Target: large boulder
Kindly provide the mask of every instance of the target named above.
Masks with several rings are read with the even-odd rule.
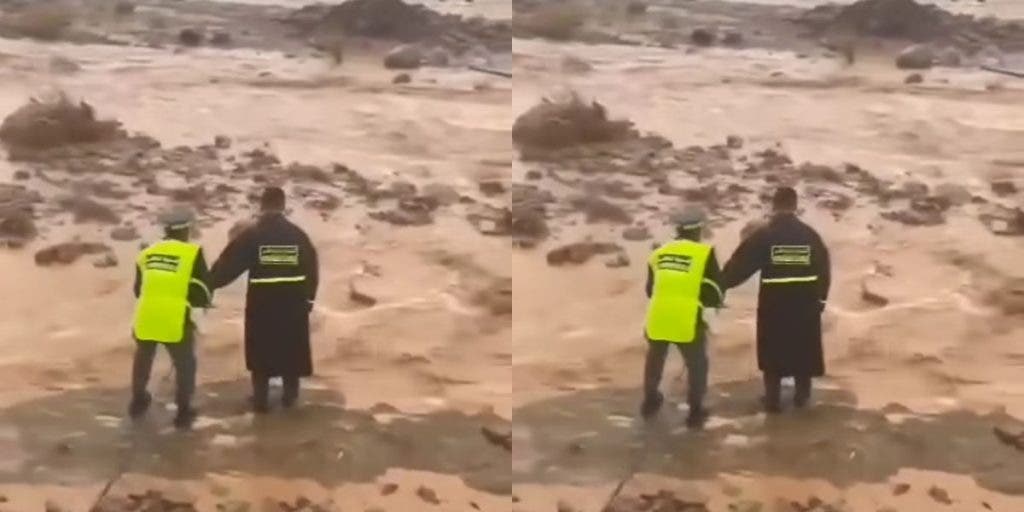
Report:
[[[422,49],[415,45],[408,44],[401,45],[391,50],[386,56],[384,60],[384,66],[389,69],[416,69],[420,67],[425,59],[425,55]]]
[[[931,46],[923,44],[917,44],[906,48],[899,54],[896,60],[896,66],[901,69],[930,69],[934,64],[936,60],[936,51]]]

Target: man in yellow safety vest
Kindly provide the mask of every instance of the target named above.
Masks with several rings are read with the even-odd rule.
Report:
[[[165,347],[172,359],[176,374],[176,400],[177,411],[174,423],[178,429],[189,429],[198,414],[191,404],[196,379],[195,328],[190,315],[193,308],[209,308],[213,299],[208,284],[208,268],[200,245],[189,242],[193,218],[192,212],[184,209],[176,209],[161,215],[165,238],[143,250],[137,258],[134,292],[137,299],[133,325],[133,336],[136,341],[132,380],[132,396],[128,414],[134,419],[142,417],[149,408],[152,398],[147,389],[154,359],[158,346]]]
[[[688,398],[689,412],[686,423],[689,428],[701,429],[708,417],[708,411],[704,405],[708,377],[707,328],[702,315],[704,308],[720,308],[725,298],[718,284],[720,268],[713,247],[700,241],[706,215],[700,208],[692,207],[673,215],[676,232],[676,240],[664,244],[652,253],[649,260],[646,291],[650,301],[647,309],[645,334],[648,342],[644,381],[644,397],[640,414],[648,420],[659,411],[664,399],[659,387],[669,346],[673,345],[682,353],[688,372]]]

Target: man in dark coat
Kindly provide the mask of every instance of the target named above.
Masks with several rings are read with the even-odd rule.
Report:
[[[757,336],[758,364],[764,378],[766,411],[777,414],[780,410],[781,378],[793,377],[795,381],[794,405],[805,407],[810,397],[812,378],[824,375],[824,361],[822,344],[821,319],[830,288],[830,262],[829,253],[819,234],[797,217],[797,193],[792,187],[780,187],[773,196],[773,216],[768,223],[748,236],[741,244],[724,267],[722,286],[727,289],[739,285],[760,270],[760,287],[758,303]]]
[[[268,411],[269,379],[280,376],[283,381],[282,405],[287,408],[294,405],[298,397],[300,378],[312,375],[312,363],[309,328],[309,317],[318,289],[318,263],[316,251],[305,232],[284,217],[285,195],[280,187],[268,187],[261,197],[261,215],[256,223],[239,234],[229,244],[211,269],[213,288],[224,287],[248,270],[248,284],[246,305],[245,338],[246,365],[252,376],[254,410],[259,414]]]

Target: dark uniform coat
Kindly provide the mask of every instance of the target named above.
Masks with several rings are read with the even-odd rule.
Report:
[[[817,232],[792,214],[777,214],[767,225],[751,234],[737,249],[725,266],[722,285],[726,288],[736,287],[760,270],[761,278],[758,306],[757,331],[758,366],[763,372],[780,376],[823,376],[825,368],[822,345],[821,316],[830,288],[830,262],[828,250]]]
[[[247,369],[251,372],[268,376],[308,376],[312,374],[312,363],[309,327],[309,314],[318,289],[318,265],[317,254],[307,234],[280,214],[264,214],[252,227],[245,230],[229,243],[211,270],[213,287],[219,288],[228,284],[247,271],[249,280],[245,313],[245,348]]]

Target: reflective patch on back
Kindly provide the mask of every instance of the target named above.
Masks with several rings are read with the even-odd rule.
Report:
[[[144,270],[153,270],[173,273],[177,272],[181,262],[180,256],[161,254],[147,254],[145,257]]]
[[[777,245],[771,247],[771,264],[779,266],[807,266],[811,265],[811,247],[807,245]]]
[[[692,265],[692,257],[688,255],[670,254],[659,254],[657,257],[656,270],[664,270],[688,273]]]
[[[265,245],[259,247],[259,264],[266,266],[299,266],[299,247],[295,245]]]

